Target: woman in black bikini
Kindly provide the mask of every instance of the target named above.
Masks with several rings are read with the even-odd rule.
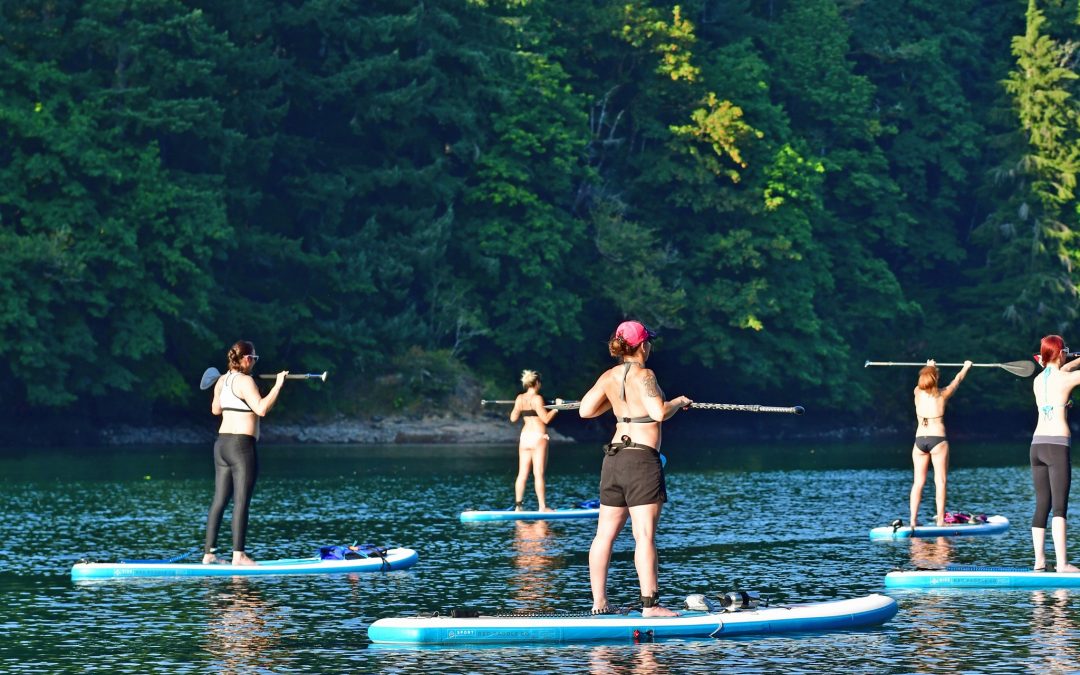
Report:
[[[591,389],[582,397],[579,413],[582,418],[596,417],[611,409],[618,422],[611,442],[606,445],[600,480],[600,510],[596,535],[590,548],[589,561],[594,613],[610,612],[606,591],[608,569],[615,540],[629,517],[635,541],[635,566],[638,575],[643,616],[677,616],[675,612],[660,605],[658,587],[657,555],[655,536],[663,504],[668,499],[660,452],[662,423],[693,402],[683,395],[666,401],[653,372],[644,365],[650,354],[652,333],[639,322],[627,321],[619,325],[609,342],[609,354],[621,362],[602,374]]]
[[[1043,338],[1037,359],[1044,369],[1033,381],[1033,391],[1038,409],[1038,422],[1032,440],[1029,453],[1036,498],[1035,510],[1032,522],[1032,535],[1035,558],[1034,570],[1045,570],[1045,531],[1052,507],[1052,535],[1055,552],[1057,572],[1080,572],[1078,568],[1068,563],[1066,544],[1066,515],[1071,484],[1071,433],[1067,418],[1067,410],[1072,389],[1080,383],[1080,359],[1068,361],[1068,349],[1060,336],[1050,335]]]
[[[519,469],[515,484],[515,511],[523,510],[524,491],[529,473],[533,473],[535,490],[538,502],[538,511],[551,511],[546,502],[545,470],[548,458],[548,446],[550,438],[546,431],[547,426],[559,411],[545,409],[543,398],[539,394],[541,387],[540,373],[532,370],[524,370],[520,379],[525,392],[517,396],[510,417],[511,423],[516,423],[519,419],[523,419],[523,425],[519,440]],[[556,404],[561,404],[563,399],[556,399]]]
[[[943,421],[944,412],[947,400],[953,395],[971,367],[972,362],[966,359],[962,368],[949,385],[942,389],[938,388],[939,372],[935,361],[931,359],[919,372],[918,386],[914,390],[915,410],[918,422],[912,454],[914,469],[914,480],[910,495],[910,528],[915,529],[922,494],[930,464],[934,466],[936,497],[936,524],[941,527],[944,523],[949,446]]]

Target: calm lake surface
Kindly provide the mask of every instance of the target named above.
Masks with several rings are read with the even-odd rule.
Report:
[[[200,549],[213,484],[210,446],[0,450],[0,671],[131,673],[164,672],[613,673],[696,672],[798,673],[826,672],[975,673],[1080,671],[1080,592],[993,589],[890,592],[901,607],[895,619],[881,627],[860,631],[734,639],[462,649],[373,649],[365,630],[377,617],[455,607],[584,611],[590,607],[587,555],[595,521],[461,524],[457,514],[469,508],[503,508],[511,504],[517,450],[499,446],[264,446],[260,448],[261,474],[253,501],[248,550],[257,560],[312,555],[320,545],[360,541],[414,547],[421,561],[410,570],[381,574],[215,579],[129,580],[74,584],[69,569],[78,559],[165,558]],[[669,495],[659,531],[661,593],[671,607],[689,593],[756,589],[776,602],[814,601],[884,592],[883,576],[893,568],[949,562],[1028,566],[1031,560],[1029,525],[1033,503],[1026,444],[954,443],[948,508],[1006,515],[1013,527],[1003,536],[876,543],[867,531],[905,513],[910,482],[910,439],[832,443],[666,445]],[[554,445],[548,475],[549,505],[561,506],[596,496],[602,454],[596,445]],[[610,579],[611,600],[623,605],[637,598],[629,526],[617,544]],[[923,495],[923,519],[933,515],[933,481]],[[1074,561],[1080,558],[1080,526],[1068,533]],[[218,548],[229,549],[228,511]]]

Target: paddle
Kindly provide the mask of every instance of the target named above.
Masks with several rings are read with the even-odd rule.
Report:
[[[699,403],[692,403],[689,407],[695,409],[733,411],[744,412],[789,414],[802,415],[805,411],[802,406],[781,407],[767,406],[752,404]],[[545,405],[549,409],[564,410],[579,409],[581,404],[579,400],[558,405]]]
[[[1033,361],[1024,360],[1005,363],[973,363],[972,367],[998,367],[1020,377],[1027,377],[1033,374],[1036,369],[1036,365]],[[864,367],[877,366],[923,366],[928,365],[924,362],[920,363],[914,362],[876,362],[867,360]],[[937,366],[956,367],[962,367],[964,363],[938,363]]]
[[[203,374],[200,383],[200,389],[204,390],[208,389],[221,377],[221,373],[214,367],[209,367]],[[286,379],[294,380],[305,379],[317,379],[325,382],[329,372],[325,371],[321,373],[314,373],[290,374],[286,375]],[[263,379],[275,379],[277,374],[262,374],[258,376]]]
[[[483,405],[512,405],[517,401],[513,400],[488,400],[482,399],[480,403]],[[554,401],[552,400],[547,401],[554,405]]]

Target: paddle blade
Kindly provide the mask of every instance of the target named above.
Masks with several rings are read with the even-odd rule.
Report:
[[[1020,377],[1027,377],[1032,375],[1036,369],[1036,364],[1032,361],[1024,360],[1000,364],[1000,367],[1009,372]]]
[[[200,390],[206,390],[213,386],[216,380],[220,378],[221,374],[216,368],[210,366],[203,374],[200,383]]]

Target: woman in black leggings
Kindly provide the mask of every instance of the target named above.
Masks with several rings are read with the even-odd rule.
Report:
[[[274,385],[266,397],[262,397],[250,373],[258,359],[253,344],[247,341],[237,341],[228,352],[228,371],[216,381],[212,406],[213,414],[223,416],[214,448],[215,478],[215,494],[209,511],[203,560],[203,564],[220,562],[214,552],[218,530],[228,501],[233,499],[232,532],[233,540],[232,565],[253,565],[257,563],[244,552],[249,506],[258,472],[256,445],[259,435],[259,421],[275,404],[288,371],[278,373]]]
[[[1035,558],[1034,570],[1041,571],[1046,570],[1045,551],[1045,536],[1046,526],[1052,509],[1052,536],[1056,559],[1055,572],[1080,572],[1078,568],[1068,563],[1066,547],[1066,516],[1071,480],[1071,435],[1067,420],[1067,410],[1072,389],[1080,383],[1080,359],[1067,362],[1068,350],[1060,336],[1050,335],[1043,338],[1037,359],[1044,369],[1033,381],[1033,391],[1038,409],[1038,421],[1030,448],[1030,461],[1036,497],[1035,511],[1032,522],[1032,535]]]

